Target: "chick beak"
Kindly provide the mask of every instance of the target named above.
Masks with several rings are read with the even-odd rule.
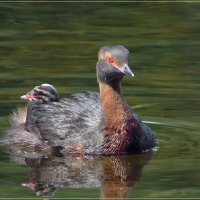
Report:
[[[24,100],[28,100],[31,101],[35,99],[35,95],[34,97],[35,93],[33,90],[31,91],[26,94],[21,96],[20,98]]]

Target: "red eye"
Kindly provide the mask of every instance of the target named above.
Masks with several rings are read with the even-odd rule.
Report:
[[[113,62],[114,64],[114,59],[111,57],[109,57],[108,60],[108,62],[112,64]]]

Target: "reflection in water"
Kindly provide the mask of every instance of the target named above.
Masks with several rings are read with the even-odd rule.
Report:
[[[146,165],[153,155],[152,153],[146,153],[141,155],[113,157],[85,157],[69,156],[62,158],[54,157],[35,159],[37,158],[25,158],[12,156],[13,161],[18,164],[24,164],[30,168],[28,177],[29,181],[26,183],[22,183],[22,185],[36,192],[36,195],[46,197],[52,197],[55,193],[57,189],[61,187],[70,188],[100,188],[101,192],[100,199],[113,198],[118,198],[122,199],[126,198],[127,194],[132,188],[136,182],[140,179],[144,165]]]

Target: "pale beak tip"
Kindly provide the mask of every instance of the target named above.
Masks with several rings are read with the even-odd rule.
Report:
[[[26,97],[26,95],[23,95],[19,98],[21,99],[25,99]]]

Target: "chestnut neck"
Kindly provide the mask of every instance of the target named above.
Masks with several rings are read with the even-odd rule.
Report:
[[[132,115],[129,108],[127,104],[123,99],[121,95],[121,88],[120,81],[116,81],[108,84],[100,82],[99,83],[100,92],[101,100],[102,107],[105,119],[105,123],[107,127],[110,126],[115,126],[113,127],[121,126],[125,121],[130,119],[131,117],[132,119]]]

